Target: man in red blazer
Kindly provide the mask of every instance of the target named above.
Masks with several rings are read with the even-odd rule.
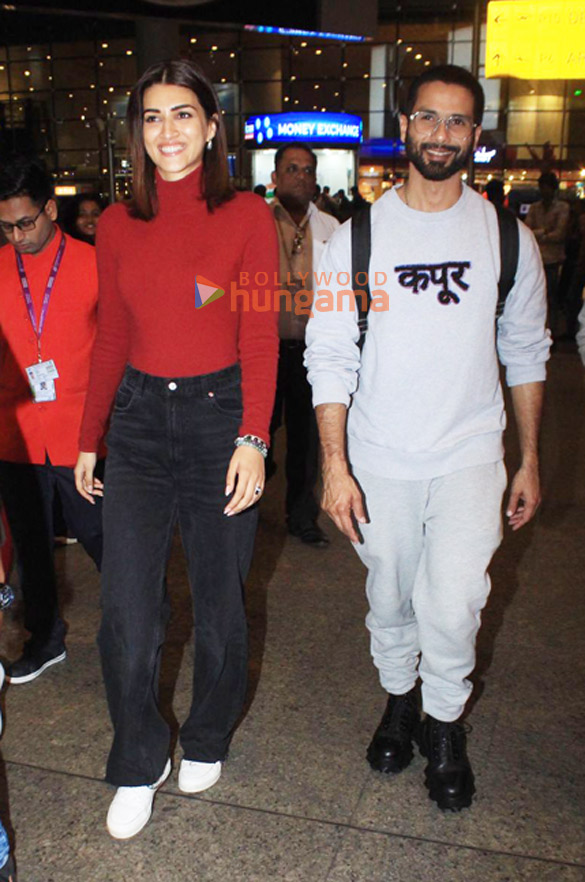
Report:
[[[97,271],[93,247],[62,234],[56,223],[57,209],[48,172],[38,160],[20,157],[2,164],[0,171],[0,229],[9,244],[0,249],[0,489],[18,556],[25,613],[24,625],[31,634],[21,657],[7,668],[7,679],[16,684],[29,682],[39,676],[45,669],[65,659],[65,625],[59,614],[53,554],[52,503],[58,489],[67,522],[100,569],[102,546],[101,505],[97,496],[93,506],[76,493],[73,474],[97,317]]]

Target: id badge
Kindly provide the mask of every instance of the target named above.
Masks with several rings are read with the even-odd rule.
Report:
[[[54,380],[59,377],[55,364],[53,360],[49,360],[26,367],[26,371],[33,397],[35,402],[46,402],[56,400],[56,390]]]

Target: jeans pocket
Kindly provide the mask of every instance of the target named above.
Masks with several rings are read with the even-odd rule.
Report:
[[[136,386],[131,384],[125,379],[123,379],[116,393],[114,401],[114,411],[120,413],[128,410],[130,407],[134,398],[136,390]]]
[[[240,385],[238,385],[220,389],[208,395],[208,399],[212,404],[214,410],[223,416],[239,421],[241,420],[243,413],[242,394]]]

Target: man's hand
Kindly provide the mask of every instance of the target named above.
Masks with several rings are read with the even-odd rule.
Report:
[[[346,467],[338,464],[325,467],[323,471],[323,492],[321,504],[324,511],[328,514],[340,531],[346,535],[352,542],[357,543],[361,540],[353,520],[363,524],[367,522],[361,491]]]
[[[529,464],[521,467],[517,472],[512,482],[506,514],[510,526],[515,532],[531,520],[541,502],[541,497],[538,464]]]

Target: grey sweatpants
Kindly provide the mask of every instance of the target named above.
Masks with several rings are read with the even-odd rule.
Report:
[[[366,588],[370,609],[366,619],[371,638],[371,651],[383,687],[390,693],[400,695],[410,690],[421,675],[423,710],[440,720],[451,721],[459,719],[472,688],[467,678],[475,666],[475,642],[480,623],[480,615],[489,595],[490,583],[487,568],[502,538],[501,504],[506,482],[505,466],[501,461],[461,470],[445,476],[421,481],[387,479],[356,468],[354,474],[365,495],[369,522],[361,527],[364,543],[355,545],[356,551],[368,569]]]

